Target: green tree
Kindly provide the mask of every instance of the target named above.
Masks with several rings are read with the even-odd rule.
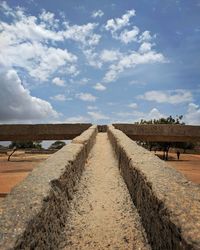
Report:
[[[12,141],[10,145],[9,146],[10,150],[11,149],[15,147],[18,149],[33,148],[41,149],[42,147],[41,142],[43,141]]]
[[[62,141],[56,141],[50,145],[49,149],[61,149],[64,145],[65,147],[66,143]]]
[[[24,149],[31,148],[42,149],[42,148],[41,142],[43,141],[12,141],[10,145],[9,146],[10,149],[14,149],[13,150],[11,153],[8,157],[8,161],[10,161],[11,156],[15,153],[14,152],[18,150],[19,149]]]

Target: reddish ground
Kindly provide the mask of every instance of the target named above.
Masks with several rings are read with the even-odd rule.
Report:
[[[7,158],[8,156],[4,155],[0,155],[0,198],[5,196],[6,194],[10,192],[13,187],[24,179],[32,170],[34,168],[42,161],[46,159],[50,155],[40,154],[33,155],[29,154],[25,154],[22,152],[16,152],[11,158],[9,162],[8,163]]]
[[[0,155],[0,198],[5,196],[6,194],[10,192],[13,187],[24,179],[30,172],[33,168],[37,166],[39,162],[44,161],[50,155],[40,154],[35,154],[33,155],[29,154],[25,154],[22,152],[17,152],[11,157],[11,161],[7,161],[7,155]],[[176,154],[170,153],[169,161],[166,162],[181,172],[185,175],[185,177],[195,183],[200,184],[200,155],[184,154],[180,154],[180,160],[177,160]],[[157,153],[161,155],[163,153]]]
[[[200,184],[200,155],[190,154],[181,154],[179,160],[177,160],[177,157],[175,153],[169,153],[169,159],[167,162],[168,164],[176,169],[185,175],[186,178],[197,184]],[[158,153],[161,155],[163,154]]]

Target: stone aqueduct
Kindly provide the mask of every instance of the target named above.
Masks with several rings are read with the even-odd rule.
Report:
[[[66,218],[62,212],[68,208],[75,192],[75,187],[79,181],[88,155],[95,142],[96,137],[98,133],[107,133],[118,162],[118,166],[129,191],[131,198],[137,209],[147,236],[149,244],[152,249],[200,249],[200,187],[186,180],[184,176],[168,166],[150,152],[137,145],[133,140],[160,141],[200,141],[200,126],[172,125],[139,125],[123,124],[103,125],[81,124],[43,124],[39,125],[0,125],[0,140],[65,140],[72,139],[71,143],[67,145],[39,165],[25,180],[15,187],[0,205],[0,249],[55,249]]]

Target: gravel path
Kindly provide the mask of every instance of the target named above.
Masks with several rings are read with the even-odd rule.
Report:
[[[59,247],[61,249],[79,249],[83,250],[96,249],[110,249],[114,250],[119,249],[140,249],[142,250],[149,249],[143,229],[137,211],[132,202],[125,184],[118,170],[117,163],[106,133],[99,133],[95,144],[90,154],[82,176],[70,208],[68,221],[66,225],[66,229],[63,233],[64,239]]]

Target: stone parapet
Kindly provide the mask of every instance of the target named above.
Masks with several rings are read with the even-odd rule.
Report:
[[[108,126],[108,135],[118,160],[120,170],[128,188],[133,201],[140,215],[150,243],[153,249],[158,249],[162,250],[167,249],[200,249],[200,187],[185,179],[183,175],[162,161],[152,153],[139,146],[129,138],[122,132],[116,129],[112,126]]]
[[[83,170],[85,161],[91,148],[95,141],[96,134],[98,133],[97,126],[92,126],[71,143],[65,146],[47,159],[31,172],[28,177],[12,190],[11,192],[0,205],[0,249],[57,249],[57,245],[59,242],[61,233],[67,218],[67,211],[70,201],[73,197],[75,187],[79,180]]]

